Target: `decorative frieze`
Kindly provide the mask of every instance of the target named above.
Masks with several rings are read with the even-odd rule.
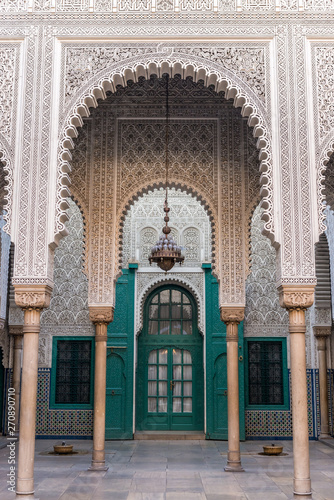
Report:
[[[0,11],[9,12],[37,12],[41,11],[46,12],[88,12],[97,12],[143,13],[168,12],[172,11],[177,13],[216,12],[239,12],[243,11],[248,12],[286,11],[297,12],[307,10],[305,11],[321,12],[334,9],[334,5],[333,0],[239,0],[219,0],[216,2],[212,0],[124,0],[95,0],[93,3],[88,0],[33,0],[32,4],[26,0],[3,0],[0,6]]]

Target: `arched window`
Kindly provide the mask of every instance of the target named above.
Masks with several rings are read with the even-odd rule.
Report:
[[[177,289],[164,289],[154,294],[149,303],[148,308],[148,335],[193,335],[193,323],[194,315],[193,306],[187,294]]]

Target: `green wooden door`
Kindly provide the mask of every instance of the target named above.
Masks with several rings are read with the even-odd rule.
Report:
[[[203,412],[203,362],[202,339],[198,331],[196,305],[191,295],[180,287],[169,287],[165,286],[152,293],[145,306],[144,328],[139,338],[138,352],[137,417],[137,430],[202,430],[204,417]]]
[[[206,436],[208,439],[227,440],[228,436],[228,420],[227,416],[228,410],[227,375],[226,342],[226,325],[220,320],[219,299],[219,288],[217,280],[211,273],[211,264],[203,264],[203,269],[205,273],[206,319],[206,375],[207,379],[206,390],[206,399],[207,423]],[[245,440],[245,411],[244,388],[243,333],[243,326],[242,323],[238,326],[239,374],[239,406],[240,428],[240,439]]]
[[[127,438],[125,426],[125,384],[126,380],[125,375],[125,363],[121,356],[113,350],[108,349],[107,356],[107,367],[106,390],[106,415],[109,415],[106,419],[106,439],[117,436],[119,438]]]
[[[117,281],[116,288],[116,299],[114,321],[108,325],[106,391],[106,418],[105,422],[106,428],[105,436],[107,440],[116,439],[133,439],[133,371],[134,361],[133,357],[134,335],[134,307],[135,273],[138,265],[130,262],[129,269],[123,269],[122,274]]]
[[[5,378],[4,373],[5,373],[4,368],[1,361],[2,359],[2,350],[0,347],[0,434],[2,433],[3,429],[3,412],[4,386],[4,382]]]

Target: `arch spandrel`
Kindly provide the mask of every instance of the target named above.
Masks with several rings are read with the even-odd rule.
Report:
[[[264,208],[264,232],[274,240],[272,164],[271,159],[270,131],[265,118],[264,107],[254,93],[243,83],[243,88],[238,85],[240,79],[234,74],[234,82],[226,76],[230,71],[221,67],[219,72],[208,62],[207,67],[202,67],[194,61],[192,65],[184,66],[174,58],[174,53],[172,58],[160,57],[159,64],[152,62],[143,64],[141,60],[134,64],[137,74],[129,67],[121,66],[112,73],[106,71],[104,79],[100,79],[100,88],[96,84],[78,98],[77,103],[66,119],[60,143],[59,159],[61,159],[58,172],[58,186],[62,185],[62,179],[68,185],[68,160],[73,143],[72,139],[78,135],[77,127],[83,126],[83,117],[90,115],[90,107],[98,107],[98,99],[106,99],[107,93],[116,89],[117,85],[124,85],[131,77],[136,81],[142,72],[147,76],[169,72],[171,76],[181,69],[183,75],[193,76],[194,81],[203,80],[206,85],[212,85],[217,92],[223,91],[227,99],[233,99],[233,107],[241,107],[241,116],[248,116],[248,123],[253,129],[253,134],[257,141],[257,146],[260,150],[260,159],[262,204]],[[109,235],[106,242],[101,245],[102,237],[98,233],[96,223],[90,218],[89,226],[94,229],[89,241],[90,255],[95,254],[99,245],[103,254],[100,260],[105,263],[104,276],[97,276],[98,265],[90,264],[95,281],[91,288],[91,298],[93,303],[114,303],[114,284],[118,269],[120,259],[117,259],[119,233],[117,217],[108,217],[103,231]],[[238,255],[236,260],[240,261],[241,275],[234,279],[234,269],[228,269],[221,263],[224,253],[219,242],[220,248],[213,252],[213,262],[217,276],[221,284],[221,301],[235,303],[244,302],[244,288],[242,284],[245,278],[244,245],[244,223],[240,221],[241,227],[237,243],[231,246],[244,249]],[[203,179],[202,185],[192,182],[194,191],[198,191],[208,206],[215,206],[216,210],[211,210],[212,217],[228,208],[218,208],[215,196],[210,193],[211,198],[207,203],[208,195],[203,189]],[[96,206],[96,210],[100,210],[119,202],[115,198],[119,193],[119,187],[107,183],[104,205]],[[66,216],[59,206],[63,202],[59,188],[57,207],[57,237],[61,236]],[[218,222],[214,224],[217,242],[226,241],[227,234],[222,234],[222,226]],[[149,188],[160,185],[164,180],[155,175],[154,181],[146,184]],[[122,198],[135,197],[139,189],[135,189],[133,193]],[[175,184],[180,183],[180,178],[170,179]],[[189,174],[186,182],[189,186]],[[113,241],[117,241],[116,246],[113,246]],[[182,179],[182,184],[186,181]]]

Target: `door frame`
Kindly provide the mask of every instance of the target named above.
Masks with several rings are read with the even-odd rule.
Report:
[[[204,414],[205,410],[204,405],[204,354],[203,352],[204,346],[203,338],[198,329],[198,309],[196,301],[194,297],[190,291],[184,287],[172,282],[168,283],[164,282],[159,286],[154,288],[147,296],[144,304],[143,319],[143,328],[137,339],[137,356],[136,379],[136,409],[135,430],[154,430],[148,429],[145,425],[145,410],[147,402],[147,376],[145,375],[148,363],[149,352],[155,349],[173,348],[188,350],[192,353],[193,369],[193,374],[197,367],[197,379],[196,386],[199,390],[195,392],[201,394],[198,396],[195,410],[193,408],[194,422],[191,430],[199,430],[204,431]],[[157,336],[148,334],[149,306],[154,295],[166,289],[179,291],[187,296],[192,306],[192,335],[185,336],[171,335],[159,335]],[[169,428],[161,429],[159,426],[159,430],[163,430],[169,431]],[[177,340],[181,340],[182,337],[182,342],[176,343]]]

